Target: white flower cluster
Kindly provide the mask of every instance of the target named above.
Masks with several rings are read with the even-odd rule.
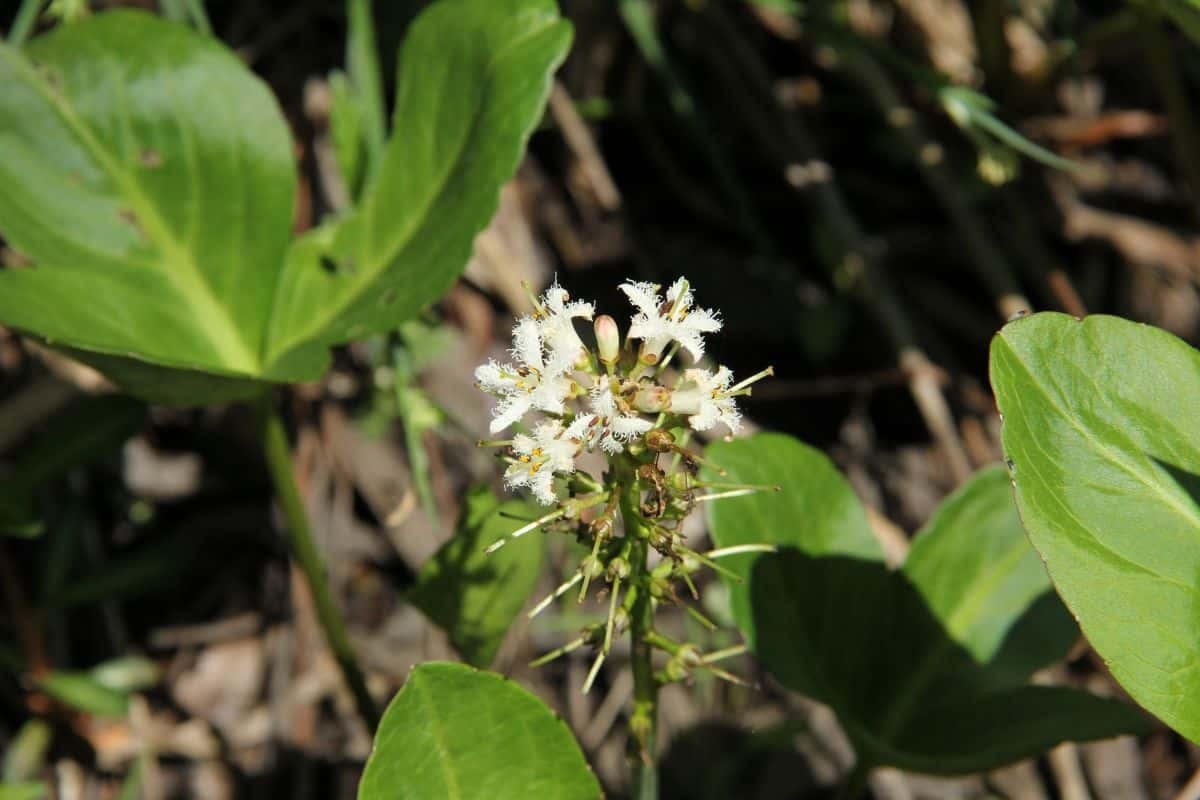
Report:
[[[657,382],[669,360],[682,348],[696,361],[704,355],[703,335],[721,330],[722,323],[716,312],[696,307],[687,280],[680,278],[661,296],[658,285],[630,281],[619,286],[636,309],[623,349],[616,323],[607,315],[595,319],[596,348],[587,348],[574,327],[574,320],[594,320],[594,304],[570,299],[566,291],[556,284],[534,301],[535,313],[519,318],[513,329],[512,363],[489,361],[474,373],[481,389],[499,398],[490,428],[494,435],[540,411],[545,416],[531,422],[531,433],[517,433],[509,442],[512,456],[504,480],[510,488],[527,487],[541,504],[555,503],[554,476],[573,474],[578,453],[596,448],[613,457],[623,452],[628,444],[658,426],[671,427],[686,424],[700,432],[722,423],[733,433],[741,426],[735,396],[746,394],[753,379],[735,385],[727,367],[711,371],[696,367],[686,369],[671,388]],[[635,353],[631,339],[641,342]]]

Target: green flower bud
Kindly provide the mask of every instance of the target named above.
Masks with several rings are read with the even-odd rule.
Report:
[[[610,580],[625,580],[630,575],[630,566],[627,560],[622,557],[618,556],[610,560],[607,571]]]

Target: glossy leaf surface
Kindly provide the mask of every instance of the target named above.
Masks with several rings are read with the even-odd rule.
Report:
[[[22,50],[0,46],[0,120],[0,176],[7,188],[0,196],[0,232],[32,265],[0,270],[0,321],[53,342],[98,353],[229,376],[259,376],[276,283],[289,238],[296,183],[291,138],[273,94],[228,49],[211,39],[141,11],[117,10],[57,28]]]
[[[218,41],[145,13],[127,10],[108,11],[40,37],[23,50],[0,45],[0,178],[8,188],[0,199],[0,234],[29,264],[0,270],[0,322],[40,338],[104,371],[131,391],[154,401],[185,405],[244,398],[263,392],[267,381],[313,380],[325,369],[330,345],[389,329],[441,295],[466,264],[475,234],[486,225],[496,206],[499,188],[514,172],[527,138],[542,113],[550,81],[570,42],[570,26],[559,18],[553,0],[439,0],[415,21],[402,51],[393,133],[355,211],[290,242],[296,178],[292,140],[272,92]]]
[[[1063,599],[1077,617],[1086,636],[1133,698],[1190,739],[1200,742],[1200,636],[1200,509],[1197,505],[1200,458],[1200,353],[1167,332],[1112,317],[1093,316],[1080,320],[1061,314],[1043,313],[1009,323],[992,341],[990,374],[1004,422],[1003,445],[1013,471],[1021,519]]]
[[[278,292],[271,332],[272,370],[286,371],[322,357],[328,345],[391,329],[442,294],[466,265],[475,235],[486,226],[497,206],[499,187],[513,175],[528,137],[540,118],[549,91],[551,74],[566,54],[572,28],[559,17],[553,0],[438,0],[414,21],[401,51],[392,134],[356,211],[300,239],[290,252]]]
[[[503,677],[456,663],[430,662],[415,667],[384,715],[359,788],[359,800],[404,800],[408,798],[431,798],[509,800],[597,800],[603,794],[567,726],[531,693]]]

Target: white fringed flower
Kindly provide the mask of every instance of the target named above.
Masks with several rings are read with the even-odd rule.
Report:
[[[498,433],[521,419],[532,409],[557,414],[565,412],[564,402],[571,388],[571,380],[563,375],[567,365],[558,365],[545,358],[541,335],[536,321],[529,317],[522,317],[513,329],[514,346],[511,352],[517,365],[500,364],[493,360],[476,368],[475,376],[481,388],[499,398],[490,427],[491,433]]]
[[[714,372],[697,368],[684,370],[682,381],[672,393],[669,409],[674,413],[686,416],[692,428],[698,431],[709,430],[719,422],[725,424],[731,432],[736,433],[740,426],[741,415],[736,405],[734,395],[745,383],[732,386],[733,376],[728,368],[721,366]]]
[[[594,313],[594,304],[583,301],[571,301],[566,290],[554,283],[544,294],[536,314],[539,334],[546,346],[551,371],[564,371],[569,369],[581,359],[586,357],[587,349],[573,326],[573,318],[592,320]]]
[[[625,444],[631,439],[643,435],[653,427],[653,423],[633,413],[622,411],[613,395],[611,381],[602,379],[590,392],[590,406],[599,421],[596,427],[599,431],[592,435],[603,451],[609,454],[616,454],[622,452]]]
[[[686,279],[680,278],[671,285],[664,298],[660,298],[657,284],[627,281],[619,287],[638,311],[632,320],[629,336],[642,340],[640,358],[647,363],[656,363],[669,341],[675,341],[697,361],[704,353],[702,334],[720,331],[722,324],[717,314],[710,310],[693,307],[694,298]]]
[[[553,484],[555,474],[572,474],[575,470],[575,458],[581,449],[596,418],[591,414],[580,414],[566,429],[558,420],[549,420],[539,423],[534,429],[532,435],[518,434],[513,438],[512,450],[516,458],[507,468],[504,477],[505,484],[510,488],[528,487],[538,502],[544,505],[552,505],[556,500]]]

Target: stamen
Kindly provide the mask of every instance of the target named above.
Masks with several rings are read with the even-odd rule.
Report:
[[[615,615],[620,586],[620,578],[616,577],[613,581],[610,597],[610,601],[604,639],[601,651],[605,653],[609,652],[613,635]]]
[[[724,394],[730,395],[766,377],[774,375],[773,365],[768,367],[738,383],[730,387]]]
[[[589,692],[592,685],[607,654],[602,651],[597,656],[586,678],[582,688],[583,695]]]
[[[583,572],[577,571],[569,580],[563,583],[541,601],[527,614],[527,618],[532,619],[551,604],[555,600],[567,592],[570,588],[583,579]]]
[[[733,498],[755,494],[762,490],[756,489],[740,489],[728,491],[707,494],[699,497],[695,498],[695,502],[705,502]]]
[[[587,636],[581,636],[564,645],[530,662],[529,665],[532,668],[539,667],[575,650],[582,646],[586,643]]]
[[[545,316],[546,312],[544,307],[541,303],[539,299],[532,290],[531,284],[526,280],[522,280],[521,285],[525,292],[531,304],[534,308],[537,314],[541,316]]]
[[[750,553],[774,553],[779,550],[773,545],[767,544],[744,544],[711,550],[702,555],[710,559],[717,559],[729,556]]]
[[[747,645],[741,644],[711,652],[702,656],[700,661],[704,664],[707,665],[720,660],[741,655],[747,652]]]
[[[684,607],[687,613],[709,631],[717,631],[718,625],[692,606],[686,604]]]
[[[535,529],[548,522],[556,519],[565,515],[567,509],[563,508],[559,508],[531,522],[514,532],[488,546],[485,550],[485,554],[491,554],[498,550],[511,540],[515,539]]]

